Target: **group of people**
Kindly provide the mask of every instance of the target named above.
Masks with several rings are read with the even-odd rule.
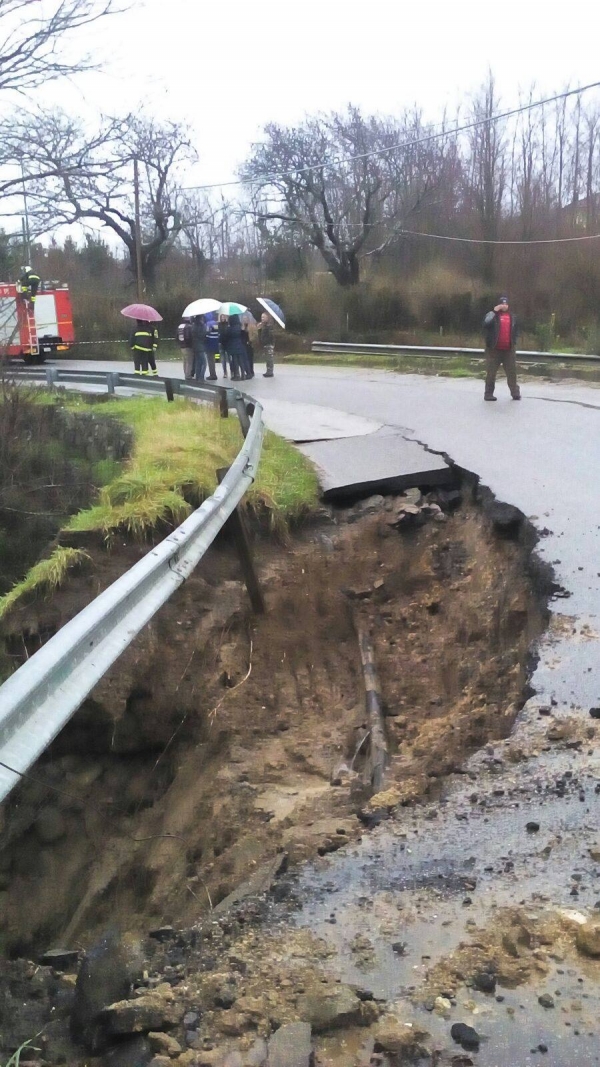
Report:
[[[184,378],[189,379],[217,381],[216,364],[221,363],[223,378],[228,378],[228,369],[232,381],[251,380],[254,376],[254,348],[256,342],[266,365],[265,378],[274,378],[274,333],[272,321],[265,311],[256,325],[251,316],[200,315],[184,321],[178,327],[177,338],[183,357]],[[130,336],[129,346],[133,356],[135,373],[144,376],[157,376],[156,355],[158,344],[158,330],[153,323],[137,320]]]
[[[221,362],[223,379],[228,377],[228,367],[232,381],[251,380],[254,376],[254,346],[256,341],[266,364],[265,377],[274,377],[274,333],[269,315],[265,311],[256,327],[250,316],[200,315],[181,323],[178,329],[178,340],[183,356],[184,375],[186,379],[206,380],[208,369],[208,380],[217,381],[216,363]]]

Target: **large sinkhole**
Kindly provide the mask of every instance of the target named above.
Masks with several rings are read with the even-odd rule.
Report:
[[[362,829],[356,814],[364,802],[361,745],[365,735],[365,694],[355,629],[357,614],[371,635],[382,695],[390,754],[387,782],[406,806],[434,796],[445,776],[460,769],[469,755],[488,741],[507,736],[525,697],[535,640],[545,626],[545,588],[536,568],[531,530],[514,516],[512,526],[478,505],[476,488],[464,481],[461,489],[372,498],[350,506],[325,509],[284,545],[257,533],[253,545],[269,608],[264,617],[251,616],[232,545],[221,541],[97,688],[3,808],[0,862],[0,939],[5,957],[33,957],[58,944],[87,946],[109,926],[136,932],[162,924],[191,924],[225,898],[262,863],[284,849],[291,864],[342,846]],[[23,608],[20,623],[30,636],[51,613],[54,627],[69,618],[94,592],[76,573],[49,604]],[[93,548],[98,585],[114,576],[115,558]]]

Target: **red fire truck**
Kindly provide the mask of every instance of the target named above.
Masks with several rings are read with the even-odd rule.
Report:
[[[33,307],[19,292],[16,284],[0,283],[0,357],[21,358],[28,364],[43,363],[47,357],[68,351],[75,340],[70,293],[68,287],[50,283],[40,286]]]

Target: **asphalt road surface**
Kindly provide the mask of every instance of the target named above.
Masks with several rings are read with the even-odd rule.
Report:
[[[532,682],[536,692],[522,711],[511,738],[486,746],[469,761],[466,772],[450,777],[439,800],[402,813],[364,837],[360,845],[307,865],[298,875],[303,907],[297,920],[321,936],[334,951],[328,966],[345,981],[355,981],[407,1010],[411,991],[435,961],[474,937],[472,920],[489,929],[498,924],[501,908],[527,906],[538,914],[591,915],[600,907],[598,829],[600,814],[600,760],[597,746],[548,745],[548,707],[556,718],[580,716],[591,727],[589,709],[600,705],[598,610],[600,603],[600,390],[582,385],[525,382],[522,402],[512,402],[503,380],[497,387],[498,403],[484,403],[482,382],[339,368],[290,366],[277,368],[275,379],[254,378],[246,390],[265,403],[266,421],[311,452],[320,440],[343,450],[348,437],[353,440],[353,479],[367,477],[374,450],[389,453],[391,438],[416,441],[477,474],[499,500],[517,505],[540,532],[538,554],[550,564],[564,595],[552,601],[553,620],[541,644]],[[481,1067],[533,1067],[542,1060],[549,1067],[600,1064],[597,1021],[600,1016],[599,963],[569,959],[547,950],[539,977],[495,998],[472,990],[459,991],[449,1018],[422,1011],[415,1017],[446,1051],[439,1063],[476,1063]],[[455,1022],[472,1023],[483,1036],[481,1050],[456,1059],[449,1026]],[[374,956],[366,976],[356,971],[351,950],[358,934],[368,937]],[[557,999],[555,1011],[548,1011],[537,998],[550,990]],[[397,929],[406,949],[398,958],[389,931]],[[176,376],[178,364],[158,365],[163,374]],[[97,369],[115,369],[115,364],[96,364]]]
[[[390,428],[450,458],[465,469],[477,474],[499,500],[517,505],[542,534],[537,554],[553,568],[557,583],[567,595],[554,603],[553,610],[560,619],[544,644],[533,683],[543,697],[585,709],[600,704],[600,635],[597,631],[600,605],[600,390],[590,386],[533,381],[524,384],[522,402],[512,402],[504,380],[497,382],[497,403],[484,403],[482,381],[396,374],[392,372],[307,366],[282,366],[273,379],[264,379],[259,368],[247,391],[265,403],[265,416],[271,427],[297,441],[341,439],[375,434],[384,455],[389,445],[386,435]],[[126,364],[65,360],[55,365],[109,370]],[[182,376],[179,363],[158,363],[159,372],[169,376]],[[356,478],[369,475],[366,470],[353,473]]]

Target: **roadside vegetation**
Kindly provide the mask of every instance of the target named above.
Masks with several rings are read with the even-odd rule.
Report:
[[[392,355],[372,353],[308,353],[292,353],[279,358],[279,363],[312,366],[327,366],[387,370],[399,373],[441,376],[453,378],[474,378],[483,379],[485,375],[485,362],[483,357],[453,356],[434,357],[413,355]],[[578,362],[518,361],[520,378],[530,377],[555,380],[576,379],[592,383],[600,381],[600,363]]]
[[[237,418],[222,419],[215,410],[180,399],[169,405],[163,398],[116,399],[93,407],[105,417],[122,421],[134,432],[130,455],[120,463],[107,462],[104,468],[105,482],[98,487],[94,500],[67,519],[57,537],[74,544],[57,544],[46,558],[38,561],[0,599],[0,619],[24,596],[38,591],[51,592],[63,581],[68,570],[86,560],[87,554],[76,542],[96,533],[109,548],[117,531],[138,540],[165,535],[216,489],[216,469],[228,466],[238,453],[242,440]],[[311,464],[294,447],[273,433],[266,433],[257,479],[245,498],[247,508],[277,532],[284,532],[288,524],[297,522],[318,503],[318,482]],[[80,397],[54,397],[50,400],[40,396],[42,404],[59,404],[71,412],[89,413],[90,404]]]

